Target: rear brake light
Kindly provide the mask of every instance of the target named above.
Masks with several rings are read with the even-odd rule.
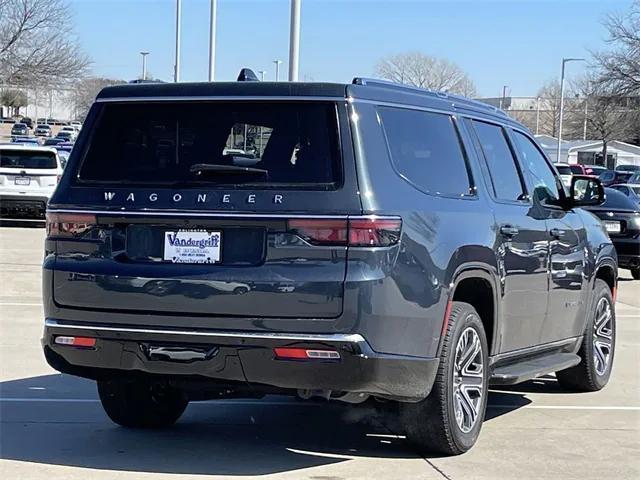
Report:
[[[78,237],[87,231],[96,226],[96,216],[92,214],[68,214],[46,213],[46,229],[48,238],[71,238]]]
[[[310,349],[295,347],[278,347],[273,349],[277,359],[283,359],[306,360],[312,359],[329,360],[336,360],[340,359],[340,353],[334,350],[314,349]]]
[[[293,219],[289,221],[289,230],[294,232],[306,241],[314,245],[346,245],[347,239],[347,229],[348,227],[347,220],[333,219]]]
[[[368,218],[351,219],[349,222],[349,246],[389,246],[398,243],[400,237],[401,221],[398,217],[393,219],[372,217]]]
[[[313,245],[341,245],[374,247],[395,245],[399,241],[402,222],[400,218],[380,218],[372,216],[368,217],[351,218],[347,220],[333,219],[295,219],[289,220],[289,230],[295,233],[309,243]]]

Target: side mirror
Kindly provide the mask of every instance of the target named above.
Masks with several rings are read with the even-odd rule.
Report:
[[[597,178],[589,176],[578,175],[574,175],[571,180],[569,200],[569,208],[577,207],[602,205],[606,198],[604,187],[601,181]]]

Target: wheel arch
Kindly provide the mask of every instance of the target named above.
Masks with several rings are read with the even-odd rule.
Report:
[[[499,328],[498,330],[499,309],[498,292],[496,276],[483,264],[466,264],[459,267],[454,274],[449,297],[449,301],[460,301],[468,303],[474,307],[479,314],[486,333],[489,346],[489,355],[497,354]]]

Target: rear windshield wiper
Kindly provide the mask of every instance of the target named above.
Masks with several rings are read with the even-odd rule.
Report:
[[[198,175],[203,175],[209,173],[214,173],[226,175],[242,175],[253,176],[257,175],[268,176],[268,170],[256,168],[230,165],[208,164],[202,163],[200,164],[195,164],[190,167],[189,171]]]

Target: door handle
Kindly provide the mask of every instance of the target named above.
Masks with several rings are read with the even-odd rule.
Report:
[[[508,237],[512,237],[518,234],[519,232],[518,228],[510,225],[502,225],[500,228],[500,233],[504,236]]]
[[[563,237],[566,233],[566,231],[562,229],[556,228],[552,228],[550,231],[551,236],[555,238],[559,238]]]

